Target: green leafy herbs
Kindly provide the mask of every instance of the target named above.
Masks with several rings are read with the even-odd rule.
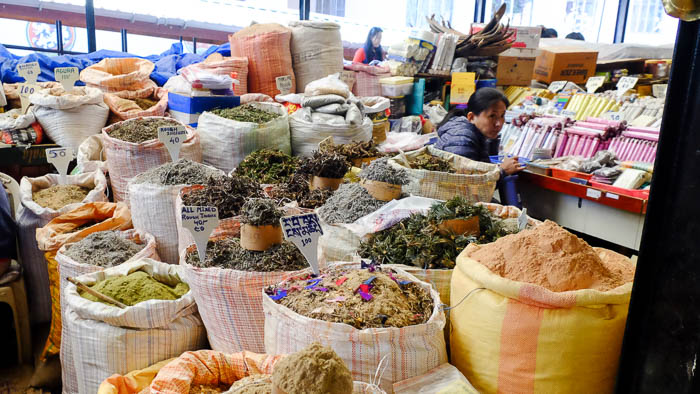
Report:
[[[224,118],[242,122],[248,122],[260,124],[266,123],[279,117],[280,115],[260,109],[259,109],[252,105],[248,104],[232,108],[225,108],[215,109],[211,111],[214,114]]]
[[[315,150],[312,156],[302,159],[298,172],[312,176],[331,178],[342,178],[349,169],[350,168],[344,156],[330,153],[323,153]]]
[[[271,225],[279,225],[279,219],[283,216],[283,212],[277,208],[275,201],[270,199],[256,198],[251,198],[242,205],[241,212],[241,222],[244,223],[256,226]]]
[[[410,160],[410,164],[411,168],[418,169],[422,169],[431,171],[446,172],[454,172],[454,170],[451,163],[448,161],[439,157],[431,155],[427,151],[418,155]]]
[[[249,154],[236,168],[235,173],[242,176],[246,176],[263,184],[273,184],[288,182],[299,166],[299,159],[286,154],[278,150],[264,149]]]
[[[158,127],[165,127],[182,126],[182,123],[172,119],[162,118],[143,118],[141,119],[130,120],[113,125],[109,135],[109,136],[120,140],[135,143],[140,143],[158,138]]]
[[[415,266],[427,269],[454,268],[457,255],[471,242],[482,243],[489,243],[510,233],[503,224],[501,219],[493,217],[485,207],[472,205],[459,196],[444,203],[433,205],[427,214],[415,214],[403,220],[392,227],[373,234],[365,241],[360,244],[359,255],[364,258],[370,258],[382,264],[403,264]],[[480,236],[468,236],[442,231],[438,226],[442,221],[458,218],[468,218],[475,216],[479,216]]]

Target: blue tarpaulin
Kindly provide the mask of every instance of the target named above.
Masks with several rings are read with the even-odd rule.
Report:
[[[174,43],[170,49],[160,54],[143,57],[123,52],[107,50],[102,50],[91,53],[79,55],[71,55],[51,56],[41,53],[35,53],[20,57],[9,52],[4,46],[0,45],[0,78],[3,83],[25,82],[23,78],[16,72],[16,65],[23,63],[37,61],[40,66],[41,72],[38,78],[38,82],[55,81],[53,69],[57,67],[77,67],[80,71],[106,58],[129,57],[146,58],[155,64],[155,68],[150,77],[160,86],[164,85],[169,78],[177,74],[178,70],[191,64],[198,63],[214,52],[220,53],[224,56],[230,56],[229,42],[219,46],[212,46],[203,54],[184,53],[182,43]],[[84,83],[78,82],[79,86]]]

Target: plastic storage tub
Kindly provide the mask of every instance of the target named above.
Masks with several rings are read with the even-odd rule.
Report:
[[[411,77],[407,77],[396,76],[379,79],[382,93],[383,96],[392,98],[395,97],[401,97],[409,95],[413,92],[413,85],[414,79]]]
[[[648,200],[649,196],[649,190],[636,189],[627,189],[601,183],[593,181],[591,181],[591,186],[597,189],[608,192],[612,193],[641,199]]]
[[[404,96],[402,97],[390,98],[390,114],[389,119],[396,119],[404,117],[406,114],[406,97]]]

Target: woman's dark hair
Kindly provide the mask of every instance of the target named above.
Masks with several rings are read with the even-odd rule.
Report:
[[[541,38],[557,38],[558,36],[558,34],[556,30],[551,28],[544,28],[541,35]]]
[[[475,91],[470,97],[466,109],[456,107],[450,110],[437,127],[439,129],[452,118],[456,116],[465,116],[469,112],[479,115],[480,113],[489,108],[495,103],[499,101],[503,102],[507,108],[510,104],[506,96],[499,89],[488,87],[484,87]]]
[[[573,32],[571,33],[570,33],[564,38],[571,39],[585,41],[585,39],[583,35],[581,33],[577,32]]]
[[[383,61],[383,50],[381,45],[375,49],[372,43],[372,38],[377,34],[383,32],[382,28],[376,27],[372,27],[369,32],[366,40],[364,45],[365,59],[363,63],[368,65],[371,61],[376,60]]]

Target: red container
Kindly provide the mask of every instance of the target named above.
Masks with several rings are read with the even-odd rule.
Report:
[[[580,172],[566,170],[555,168],[551,168],[552,176],[553,177],[558,179],[562,179],[568,181],[572,178],[584,179],[584,180],[588,181],[592,178],[592,174],[588,174]]]
[[[648,200],[649,196],[649,190],[626,189],[592,181],[590,185],[597,189],[615,194],[628,196],[645,200]]]

